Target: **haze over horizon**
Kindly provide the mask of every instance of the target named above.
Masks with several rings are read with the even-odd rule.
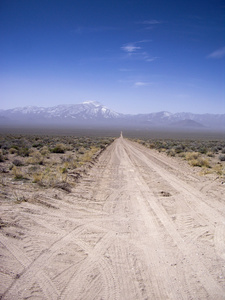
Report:
[[[203,113],[225,113],[225,76],[224,65],[225,55],[224,22],[225,3],[221,0],[191,1],[115,1],[82,1],[36,0],[30,1],[2,0],[0,4],[0,103],[0,110],[31,105],[49,107],[61,104],[75,104],[87,101],[97,101],[117,112],[134,114],[161,111]]]

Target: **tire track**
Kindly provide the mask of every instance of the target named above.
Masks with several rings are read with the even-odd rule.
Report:
[[[144,150],[140,146],[120,138],[108,147],[99,158],[95,166],[78,183],[71,194],[61,193],[57,200],[47,195],[43,196],[51,202],[57,203],[58,210],[38,207],[33,203],[23,203],[17,206],[15,211],[11,210],[11,217],[16,219],[21,232],[24,228],[25,235],[19,240],[13,239],[0,234],[0,239],[7,254],[18,262],[18,268],[23,270],[7,289],[1,299],[22,299],[29,298],[79,300],[105,299],[114,300],[141,300],[154,299],[158,300],[225,299],[224,274],[221,269],[225,259],[225,223],[222,214],[215,208],[210,207],[206,202],[204,193],[184,181],[185,170],[180,178],[181,170],[177,171],[173,164],[163,162],[157,154],[151,155],[151,150]],[[22,246],[30,247],[22,250]],[[11,227],[8,232],[14,232]],[[31,251],[27,256],[27,250]]]
[[[35,278],[37,274],[39,274],[40,270],[47,264],[49,259],[59,250],[67,243],[71,241],[71,238],[74,233],[79,234],[83,229],[83,227],[80,228],[80,227],[73,230],[67,234],[65,235],[55,242],[54,242],[52,246],[47,249],[46,249],[39,255],[37,259],[33,260],[29,265],[25,266],[25,269],[18,279],[14,280],[12,284],[5,292],[2,296],[2,299],[15,299],[16,292],[25,286],[29,286],[30,284],[30,280],[31,278]],[[55,290],[51,292],[55,298],[53,299],[56,299],[58,295],[58,292],[59,291]],[[49,288],[54,285],[49,284]],[[46,290],[45,286],[42,290]]]
[[[150,201],[147,199],[149,205],[155,213],[163,225],[168,234],[170,235],[175,243],[182,253],[186,256],[190,256],[190,253],[196,252],[198,251],[194,249],[194,245],[186,244],[175,227],[165,210],[162,206],[158,201]],[[202,262],[197,259],[195,255],[192,255],[192,268],[197,275],[199,279],[211,298],[215,297],[218,299],[224,299],[224,292],[214,279],[210,274],[207,269]],[[130,152],[134,155],[135,159],[141,160],[148,165],[157,172],[158,171],[159,175],[168,180],[169,175],[167,171],[160,168],[152,163],[148,162],[143,154],[138,152],[129,146],[128,147]],[[190,193],[192,197],[197,194],[198,197],[200,193],[196,191],[193,193],[188,185],[170,175],[169,181],[172,186],[181,192],[186,193]],[[192,198],[192,200],[198,208],[199,211],[204,211],[210,220],[211,224],[215,224],[215,219],[222,220],[221,216],[216,213],[212,218],[212,210],[209,214],[209,207],[204,203],[196,204],[197,200]],[[143,180],[141,174],[137,171],[135,175],[135,182],[139,185],[140,189],[143,193],[143,199],[146,192],[150,192],[148,186]],[[141,202],[142,197],[140,197]]]

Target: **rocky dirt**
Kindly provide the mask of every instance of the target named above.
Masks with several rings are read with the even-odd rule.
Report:
[[[1,299],[75,299],[79,300],[98,299],[119,299],[123,300],[152,299],[225,299],[225,209],[224,184],[215,175],[201,176],[196,173],[186,163],[156,152],[121,137],[113,142],[101,155],[95,165],[69,193],[54,189],[27,190],[26,184],[11,184],[8,188],[14,191],[15,195],[20,195],[20,199],[8,200],[1,191],[0,232],[0,287]]]

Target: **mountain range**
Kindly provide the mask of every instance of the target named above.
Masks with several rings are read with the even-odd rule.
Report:
[[[118,113],[106,107],[100,103],[93,101],[85,102],[80,104],[60,105],[52,107],[47,107],[27,106],[4,110],[0,110],[0,125],[9,124],[43,124],[57,124],[58,126],[62,125],[78,125],[82,126],[87,125],[97,126],[101,125],[108,126],[126,126],[138,128],[163,127],[178,128],[194,128],[199,129],[203,128],[218,129],[225,130],[225,114],[197,114],[184,112],[178,113],[174,113],[163,111],[154,113],[138,114],[134,115]]]

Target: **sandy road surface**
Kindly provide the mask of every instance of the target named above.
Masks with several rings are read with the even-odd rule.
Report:
[[[51,207],[27,203],[13,205],[3,203],[1,213],[2,218],[9,216],[16,226],[10,234],[5,227],[0,231],[1,255],[0,291],[3,299],[85,299],[125,299],[225,299],[225,201],[223,197],[223,187],[217,188],[218,182],[211,182],[194,175],[189,168],[176,161],[119,137],[102,155],[97,163],[91,170],[89,175],[83,178],[71,194],[56,195],[43,193],[42,200],[51,203]]]

